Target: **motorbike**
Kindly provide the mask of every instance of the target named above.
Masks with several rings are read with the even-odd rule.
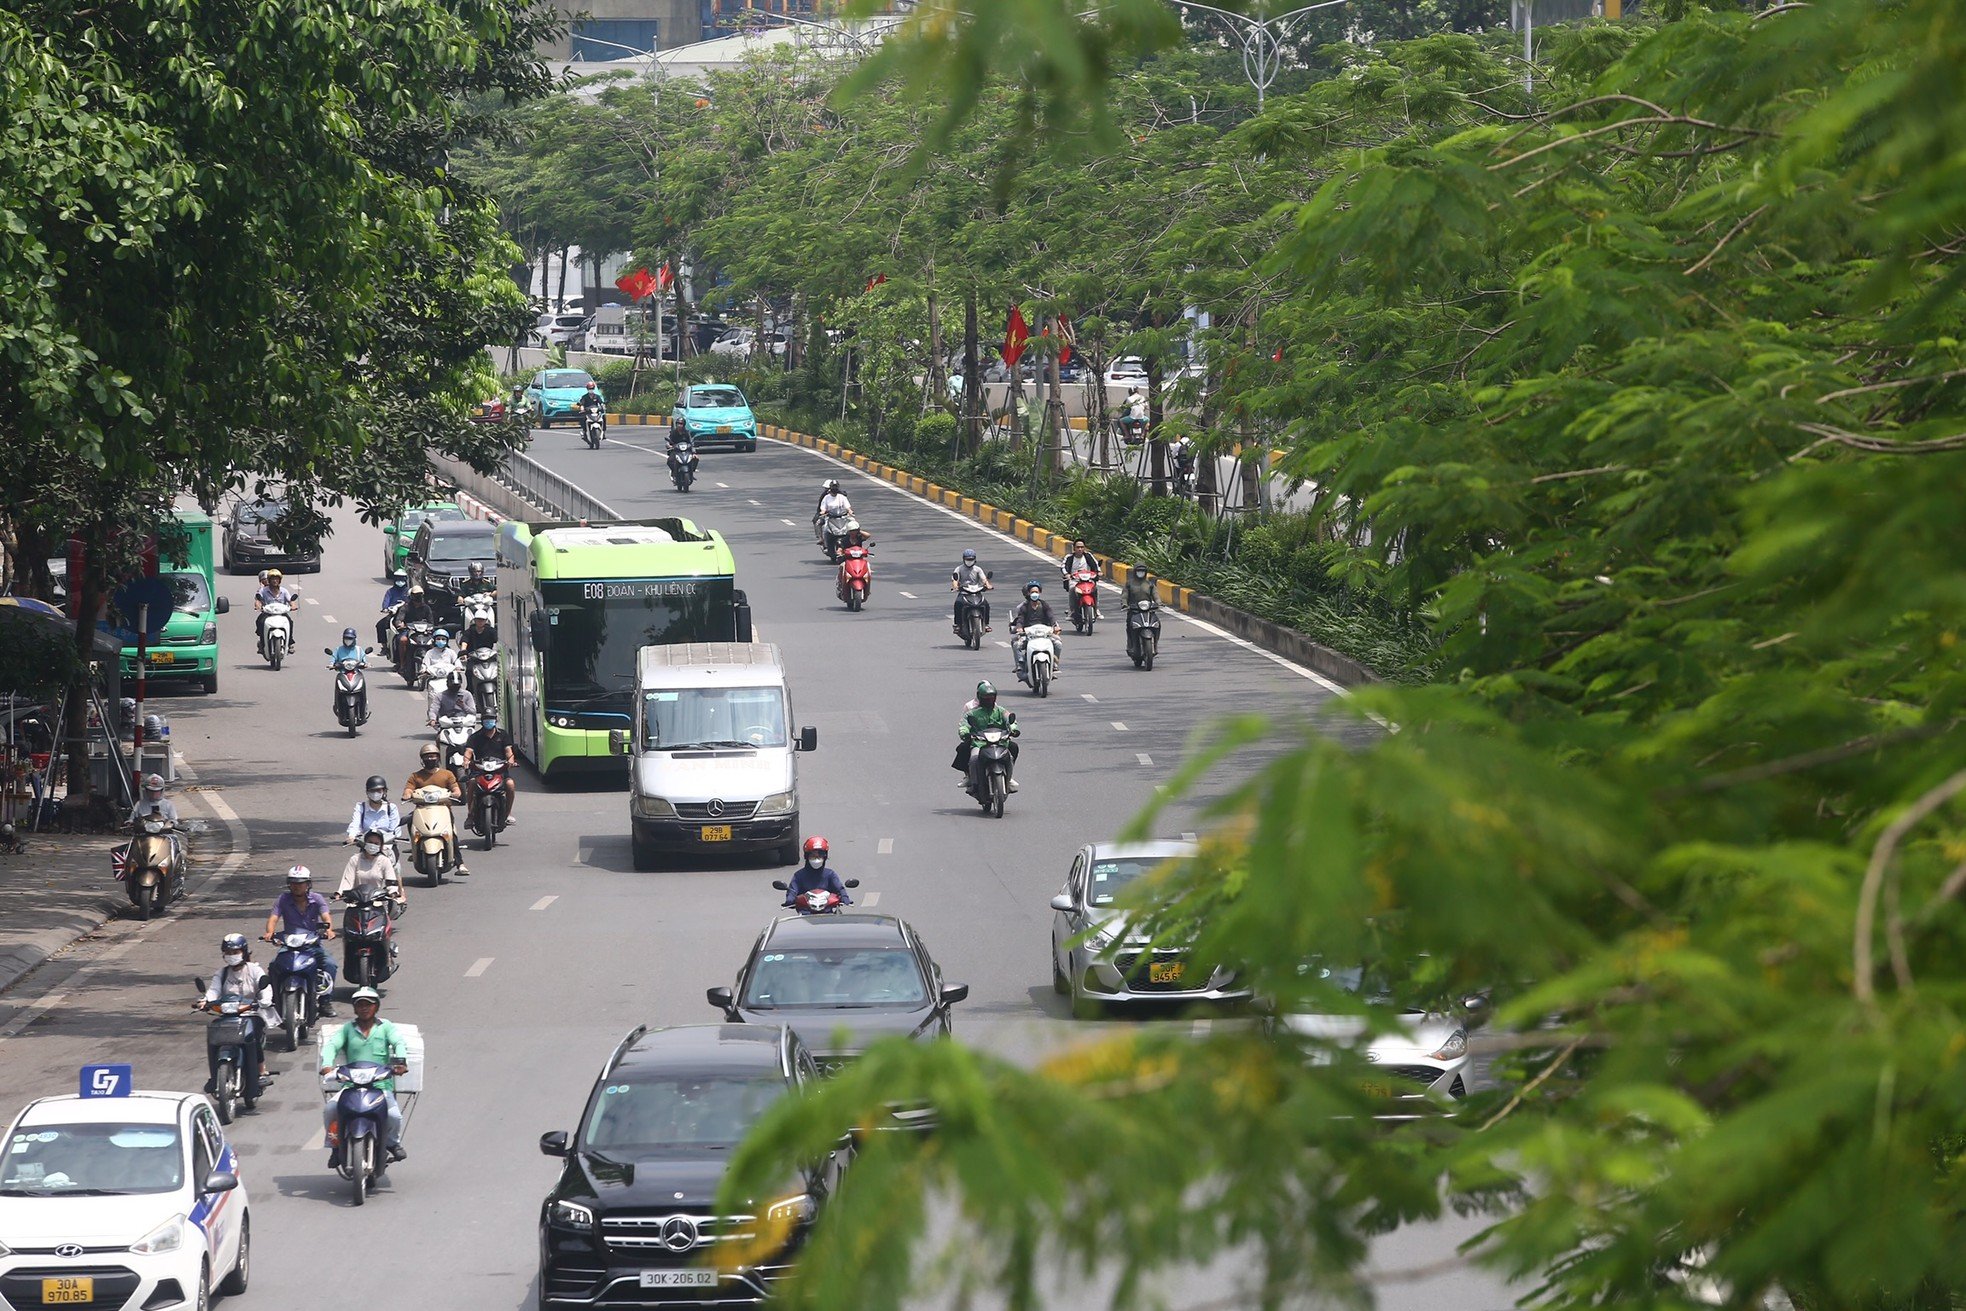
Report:
[[[291,607],[287,602],[270,601],[263,604],[261,611],[262,623],[259,647],[260,653],[275,671],[279,670],[287,653],[292,647],[292,630]]]
[[[871,553],[864,545],[849,545],[840,549],[840,560],[836,586],[837,595],[850,612],[857,612],[863,607],[871,592]]]
[[[959,630],[965,644],[971,650],[979,649],[985,626],[983,618],[986,590],[981,583],[969,583],[962,586],[959,595],[961,619]]]
[[[369,713],[366,698],[366,675],[364,661],[353,658],[345,658],[330,665],[335,674],[334,708],[337,721],[345,727],[351,737],[357,735],[360,726],[368,721]],[[364,654],[373,654],[373,647],[363,647]],[[324,648],[324,654],[333,655],[333,648]]]
[[[505,789],[507,762],[502,759],[490,758],[474,761],[469,776],[464,784],[467,797],[467,825],[483,837],[485,850],[489,851],[496,845],[497,835],[505,828],[508,797]]]
[[[207,1046],[218,1053],[212,1099],[221,1124],[230,1124],[239,1109],[254,1110],[257,1101],[242,1094],[247,1081],[246,1062],[253,1058],[253,1041],[257,1002],[227,998],[208,1004],[203,999],[205,980],[194,978],[191,982],[200,995],[194,1009],[211,1012],[213,1018],[206,1031]]]
[[[387,1101],[383,1090],[373,1085],[392,1074],[389,1066],[368,1062],[354,1062],[338,1067],[328,1076],[329,1090],[336,1092],[334,1142],[340,1146],[339,1174],[353,1184],[353,1202],[360,1206],[387,1166],[382,1140],[387,1122]]]
[[[398,631],[396,653],[393,658],[397,671],[407,684],[414,686],[420,685],[423,659],[434,643],[435,624],[419,620],[401,626]]]
[[[433,679],[440,680],[448,677],[452,672],[463,672],[463,663],[455,644],[443,649],[441,657],[434,646],[419,658],[416,685],[419,690],[427,690]]]
[[[1072,620],[1078,633],[1087,634],[1092,633],[1097,617],[1097,591],[1099,575],[1095,570],[1079,569],[1072,572],[1069,581],[1069,590]]]
[[[411,794],[414,809],[411,819],[413,863],[418,872],[424,875],[429,886],[435,887],[456,870],[453,820],[450,795],[446,788],[426,785]]]
[[[293,930],[276,935],[274,941],[281,948],[269,968],[275,994],[275,1004],[289,1051],[297,1051],[300,1041],[309,1036],[318,1018],[320,994],[326,990],[327,979],[316,953],[321,937],[310,930]]]
[[[1158,615],[1158,602],[1142,598],[1133,603],[1127,615],[1127,652],[1136,667],[1148,670],[1153,668],[1161,627]]]
[[[822,888],[813,888],[801,893],[792,905],[801,916],[843,913],[846,903],[838,894]],[[773,880],[772,887],[783,892],[790,892],[789,883],[783,880]],[[845,888],[856,889],[861,885],[858,879],[847,879],[843,881]]]
[[[495,594],[489,589],[468,594],[458,599],[459,625],[460,630],[467,628],[480,615],[495,627],[496,617],[496,607]]]
[[[437,743],[442,753],[443,766],[461,777],[464,770],[464,758],[468,740],[480,725],[480,717],[475,714],[460,715],[440,715],[436,723]]]
[[[173,900],[183,896],[182,852],[175,839],[178,828],[160,816],[152,814],[139,817],[132,841],[112,851],[112,865],[116,878],[124,884],[126,894],[141,920],[146,921]]]
[[[399,903],[382,887],[359,884],[340,898],[348,904],[343,916],[343,974],[354,987],[378,986],[393,976],[399,951],[393,937],[393,922],[401,912]]]
[[[1144,442],[1147,423],[1146,418],[1129,416],[1119,419],[1119,425],[1124,445],[1131,447],[1140,445]]]
[[[603,415],[597,411],[583,411],[581,422],[582,437],[589,449],[598,449],[605,435],[605,421]]]
[[[1193,500],[1197,489],[1197,480],[1196,457],[1191,453],[1177,455],[1174,462],[1173,481],[1174,495],[1185,500]]]
[[[494,705],[497,690],[498,670],[498,656],[495,648],[481,647],[468,652],[465,662],[468,689],[481,709]]]
[[[815,534],[817,543],[821,546],[829,563],[836,563],[838,558],[838,541],[848,533],[859,527],[857,519],[849,513],[841,511],[830,511],[815,522]]]
[[[667,466],[676,490],[687,493],[694,481],[700,464],[700,457],[696,454],[693,442],[686,438],[680,442],[671,441],[667,454]]]
[[[1019,735],[1013,714],[1008,728],[989,728],[973,736],[968,778],[968,794],[980,803],[985,813],[1000,819],[1003,815],[1011,769],[1010,738]]]
[[[1048,697],[1050,685],[1057,673],[1057,646],[1056,629],[1044,624],[1030,624],[1025,626],[1019,639],[1024,653],[1024,679],[1035,694],[1041,697]]]

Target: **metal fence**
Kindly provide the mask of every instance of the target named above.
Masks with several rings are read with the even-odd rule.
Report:
[[[623,516],[571,482],[519,452],[510,454],[496,475],[480,474],[461,461],[433,452],[428,457],[433,468],[458,488],[508,516],[522,518],[540,516],[596,522],[618,521]]]

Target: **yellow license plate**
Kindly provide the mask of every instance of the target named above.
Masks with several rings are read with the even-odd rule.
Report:
[[[1184,965],[1181,961],[1167,963],[1149,963],[1149,983],[1179,983],[1184,973]]]
[[[727,424],[716,426],[716,432],[719,434],[728,434],[732,432],[732,426]]]
[[[723,842],[730,841],[732,837],[732,830],[730,825],[720,825],[716,826],[703,826],[700,831],[700,839],[705,842]]]
[[[42,1304],[88,1304],[94,1302],[93,1277],[60,1277],[42,1279]]]
[[[175,654],[171,652],[148,652],[147,657],[148,662],[154,664],[171,664],[175,662]]]

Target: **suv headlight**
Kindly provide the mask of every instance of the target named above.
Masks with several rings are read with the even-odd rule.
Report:
[[[777,1200],[767,1208],[767,1219],[772,1222],[798,1224],[808,1223],[816,1216],[817,1205],[809,1194],[800,1193]]]
[[[644,819],[672,819],[678,817],[673,805],[665,799],[658,797],[646,797],[637,795],[634,799],[632,808]]]
[[[149,1255],[162,1254],[177,1251],[182,1246],[185,1217],[181,1215],[174,1215],[127,1249],[132,1253]]]
[[[1457,1030],[1435,1051],[1431,1055],[1431,1059],[1442,1061],[1457,1060],[1467,1053],[1467,1035],[1465,1030]]]
[[[755,813],[759,815],[775,815],[794,813],[797,808],[797,795],[794,790],[766,796],[759,804]]]
[[[549,1208],[549,1223],[558,1227],[576,1230],[591,1231],[595,1226],[594,1215],[590,1208],[573,1202],[556,1199]]]

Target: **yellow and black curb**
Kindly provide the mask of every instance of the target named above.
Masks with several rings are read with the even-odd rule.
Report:
[[[1062,560],[1072,544],[1070,535],[1055,532],[1011,513],[820,437],[769,424],[758,425],[760,437],[808,448],[846,463],[923,498],[1032,545]],[[1223,628],[1256,645],[1304,666],[1323,678],[1347,686],[1377,681],[1377,677],[1364,665],[1318,643],[1300,633],[1231,606],[1215,598],[1163,580],[1155,580],[1162,604]],[[611,424],[668,427],[668,415],[610,415]],[[1106,579],[1115,585],[1124,584],[1131,567],[1127,562],[1106,561]]]

